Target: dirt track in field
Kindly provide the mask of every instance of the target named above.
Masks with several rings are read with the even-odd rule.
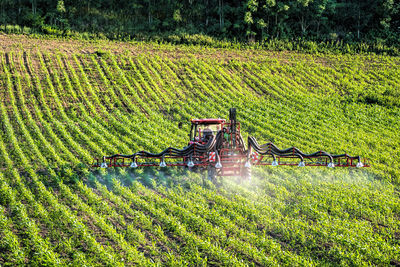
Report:
[[[331,67],[340,64],[348,64],[348,62],[354,62],[354,57],[360,57],[362,64],[361,68],[378,63],[383,64],[381,56],[359,55],[347,55],[338,57],[334,55],[319,54],[315,55],[307,54],[291,51],[275,51],[251,49],[235,49],[213,48],[197,46],[175,45],[159,45],[155,43],[135,42],[126,42],[102,40],[89,41],[81,40],[40,38],[25,35],[7,34],[0,33],[0,52],[21,51],[37,51],[53,53],[72,54],[89,54],[109,52],[113,54],[140,55],[140,54],[164,56],[177,60],[182,59],[201,59],[217,61],[223,64],[230,64],[236,61],[244,62],[263,63],[268,64],[272,61],[277,61],[283,64],[296,64],[300,61],[306,61],[311,64],[318,64],[327,67]],[[394,61],[400,64],[400,58],[396,58]]]
[[[26,50],[70,54],[91,54],[100,51],[105,51],[117,54],[129,54],[133,55],[144,54],[154,54],[167,56],[173,59],[188,58],[205,58],[217,60],[223,62],[229,62],[233,60],[248,61],[262,61],[274,59],[282,60],[284,62],[290,62],[293,56],[297,56],[297,53],[287,52],[267,51],[247,49],[241,50],[195,47],[180,45],[159,45],[151,43],[145,43],[125,42],[101,40],[102,41],[94,41],[53,39],[25,36],[27,35],[3,34],[0,33],[0,47],[2,52],[8,52],[18,50]]]

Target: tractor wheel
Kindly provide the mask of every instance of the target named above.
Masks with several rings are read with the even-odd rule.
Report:
[[[216,181],[216,168],[213,166],[209,166],[208,169],[208,180],[212,181],[214,184]]]
[[[243,180],[247,180],[250,181],[251,179],[251,168],[247,168],[245,166],[242,170],[242,178]]]

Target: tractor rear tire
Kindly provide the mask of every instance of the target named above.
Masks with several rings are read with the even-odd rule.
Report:
[[[247,168],[245,166],[242,170],[242,180],[247,181],[245,180],[250,181],[251,179],[251,168]]]

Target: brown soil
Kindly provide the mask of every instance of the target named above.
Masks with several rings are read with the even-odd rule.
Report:
[[[25,36],[27,35],[3,34],[0,33],[0,51],[7,52],[19,50],[34,52],[39,51],[49,53],[76,54],[95,54],[100,55],[104,52],[109,52],[115,54],[124,54],[134,56],[142,54],[151,56],[155,54],[168,57],[172,60],[177,60],[183,58],[193,60],[205,58],[214,60],[221,63],[229,63],[236,60],[241,62],[245,62],[249,61],[268,64],[269,60],[277,60],[284,64],[294,64],[300,60],[305,60],[326,66],[330,66],[338,64],[347,64],[346,56],[339,60],[334,56],[306,55],[297,52],[287,51],[275,51],[248,49],[238,50],[219,48],[204,48],[190,47],[182,45],[170,46],[160,45],[148,43],[139,45],[132,42],[109,41],[105,40],[96,41],[70,40],[44,38]],[[374,64],[382,60],[377,56],[373,58],[365,58],[364,63],[367,65]]]

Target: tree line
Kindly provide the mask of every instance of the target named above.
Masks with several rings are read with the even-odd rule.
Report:
[[[66,0],[55,1],[51,0],[0,0],[0,24],[5,25],[17,25],[26,26],[39,30],[46,26],[52,27],[63,31],[70,30],[82,32],[117,32],[131,35],[142,34],[186,33],[191,34],[202,34],[243,41],[262,41],[268,39],[301,39],[322,41],[341,40],[351,42],[360,41],[383,40],[392,44],[398,42],[400,34],[400,0],[249,0],[245,1],[237,0]]]

